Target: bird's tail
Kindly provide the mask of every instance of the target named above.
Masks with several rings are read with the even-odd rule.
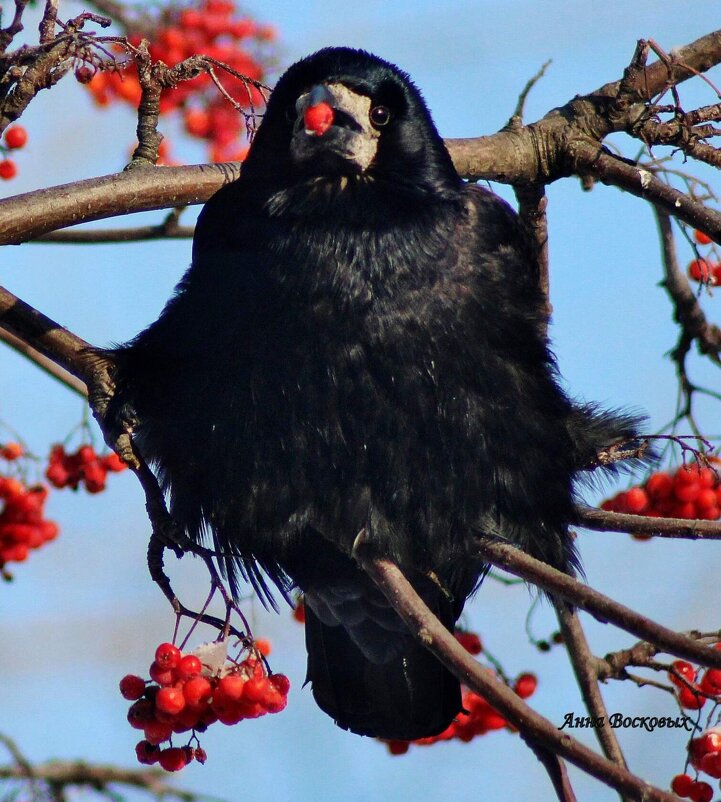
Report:
[[[327,596],[321,600],[312,593],[306,595],[306,642],[308,653],[308,679],[316,702],[341,727],[358,734],[390,739],[411,740],[438,734],[446,728],[461,709],[460,682],[425,648],[410,636],[404,624],[375,587],[371,588],[372,581],[363,574],[364,596],[352,601],[347,599],[330,607]],[[439,588],[424,587],[422,594],[427,604],[448,628],[452,629],[456,619],[450,601]]]

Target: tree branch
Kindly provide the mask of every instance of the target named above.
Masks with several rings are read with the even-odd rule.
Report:
[[[0,201],[0,244],[18,244],[54,230],[79,223],[136,212],[202,203],[222,186],[238,178],[240,174],[240,165],[235,163],[180,167],[148,167],[26,193]]]
[[[47,373],[81,396],[87,398],[87,387],[84,382],[76,377],[18,337],[3,328],[0,328],[0,340],[34,363]]]
[[[555,605],[556,612],[564,642],[586,707],[591,717],[595,720],[608,721],[608,712],[598,685],[598,670],[577,613],[561,602]],[[613,727],[594,727],[596,736],[606,757],[619,765],[628,768]]]
[[[593,530],[649,535],[661,537],[697,540],[721,540],[721,521],[692,520],[676,518],[654,518],[622,513],[614,513],[581,505],[577,509],[577,520],[580,525]]]

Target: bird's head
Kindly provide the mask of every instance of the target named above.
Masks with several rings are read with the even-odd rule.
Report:
[[[420,93],[407,74],[395,66],[364,51],[347,48],[326,48],[292,65],[277,83],[243,169],[246,174],[285,175],[291,180],[314,178],[365,178],[390,181],[394,184],[436,194],[458,190],[459,179]]]

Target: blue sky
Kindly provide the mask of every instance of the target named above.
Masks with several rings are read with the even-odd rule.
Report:
[[[0,588],[2,660],[0,731],[13,735],[32,760],[81,757],[132,766],[135,736],[125,722],[125,704],[116,691],[118,678],[129,671],[145,672],[156,644],[172,635],[172,611],[147,576],[144,557],[148,530],[141,494],[132,476],[111,476],[109,491],[98,497],[56,492],[49,503],[49,515],[61,524],[62,536],[18,569],[14,585]],[[639,37],[654,38],[667,50],[711,31],[719,19],[717,2],[668,0],[593,2],[429,2],[282,2],[248,3],[248,10],[280,29],[284,63],[328,44],[362,46],[408,70],[423,92],[443,136],[470,136],[494,132],[506,122],[526,81],[550,57],[554,62],[527,102],[527,120],[621,75]],[[176,782],[230,800],[246,797],[299,802],[438,799],[555,799],[543,772],[517,736],[497,732],[469,744],[446,744],[392,759],[379,744],[339,731],[313,704],[308,690],[301,690],[304,673],[303,633],[286,610],[277,617],[252,609],[258,633],[274,641],[273,667],[288,674],[293,682],[290,705],[283,715],[247,722],[229,730],[217,725],[202,739],[210,758],[205,767],[191,765]],[[668,302],[658,283],[661,273],[653,214],[643,203],[605,186],[584,194],[571,178],[548,189],[554,346],[567,385],[575,396],[648,411],[652,428],[662,426],[674,413],[675,383],[671,364],[663,356],[676,342]],[[72,247],[25,245],[3,251],[2,284],[88,340],[99,345],[126,340],[155,318],[189,261],[189,241],[115,246]],[[634,542],[622,535],[583,533],[579,543],[589,582],[675,628],[717,627],[719,546],[706,543]],[[121,109],[98,112],[71,78],[38,98],[24,118],[32,140],[19,159],[21,177],[0,190],[21,191],[119,170],[134,135],[133,115]],[[582,709],[561,651],[540,655],[526,642],[524,620],[531,596],[526,589],[487,582],[468,611],[468,620],[512,676],[529,668],[541,676],[534,706],[559,725],[566,712]],[[7,349],[0,350],[0,418],[20,431],[39,454],[79,421],[82,404]],[[620,733],[631,767],[661,786],[683,767],[683,738],[678,732]],[[622,684],[608,685],[608,708],[628,714],[675,715],[673,701],[663,693]],[[205,578],[199,563],[169,559],[174,582],[189,604],[204,594]],[[593,648],[600,653],[629,646],[634,640],[591,620],[587,626]],[[571,770],[579,798],[614,799],[615,795]],[[688,107],[716,100],[708,87],[693,81],[680,91]],[[718,434],[718,412],[711,404],[700,406],[701,424]],[[543,604],[533,622],[538,635],[547,635],[555,624]],[[699,364],[693,374],[711,385],[715,376]],[[712,318],[720,300],[718,294],[702,301]],[[188,161],[202,159],[200,150],[187,149]]]

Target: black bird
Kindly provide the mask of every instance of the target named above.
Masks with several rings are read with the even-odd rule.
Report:
[[[216,549],[229,555],[226,568],[235,589],[238,571],[272,604],[267,576],[283,592],[298,585],[307,602],[308,677],[317,703],[342,727],[365,735],[409,739],[440,733],[461,709],[459,682],[408,634],[399,618],[350,555],[361,530],[377,553],[395,560],[431,608],[450,630],[486,570],[473,551],[478,537],[500,537],[569,574],[579,565],[567,526],[574,516],[574,480],[604,446],[634,437],[636,420],[572,403],[561,388],[545,334],[547,321],[535,266],[514,211],[495,194],[460,180],[418,90],[401,69],[364,51],[329,47],[294,64],[278,82],[238,180],[224,187],[207,203],[198,220],[191,265],[157,321],[113,354],[118,367],[111,417],[136,421],[133,428],[140,451],[156,468],[176,520],[195,542],[211,538]]]

